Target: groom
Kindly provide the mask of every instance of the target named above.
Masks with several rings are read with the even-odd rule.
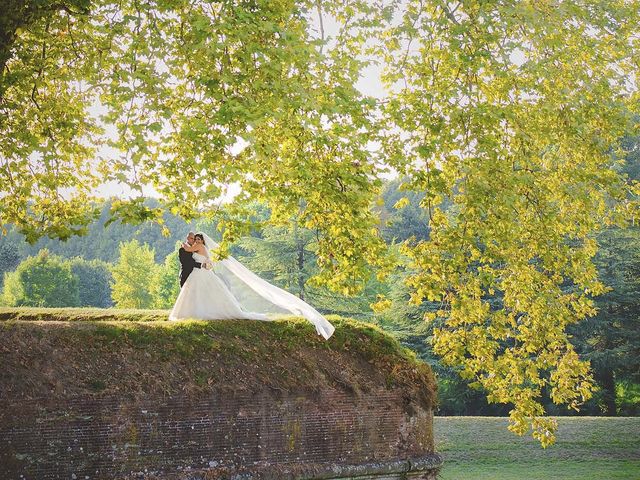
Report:
[[[188,277],[190,275],[194,268],[201,268],[201,263],[197,262],[193,259],[192,253],[188,252],[182,247],[179,250],[179,259],[181,266],[179,275],[180,279],[180,287],[182,288]],[[186,238],[186,243],[191,246],[194,242],[195,238],[194,232],[189,231]]]

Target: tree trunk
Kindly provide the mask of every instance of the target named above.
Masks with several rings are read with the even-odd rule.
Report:
[[[90,13],[91,0],[4,0],[0,17],[0,101],[2,98],[5,87],[4,78],[6,65],[11,57],[11,50],[16,39],[16,32],[18,28],[27,27],[41,18],[54,15],[59,11],[64,11],[71,15],[86,15]]]
[[[295,227],[295,237],[297,249],[297,277],[299,292],[299,296],[303,301],[305,298],[305,293],[304,270],[304,242],[300,237],[298,233],[297,223]]]
[[[601,388],[603,394],[602,398],[605,416],[614,416],[617,414],[616,403],[615,380],[612,368],[605,367],[595,372],[595,380]]]
[[[0,18],[0,101],[2,100],[6,86],[4,81],[5,71],[5,67],[11,56],[11,49],[15,40],[15,35],[16,29],[20,26],[21,14],[25,7],[25,2],[20,2],[10,1],[8,4],[3,6]]]

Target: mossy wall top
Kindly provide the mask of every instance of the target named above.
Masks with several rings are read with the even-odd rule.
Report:
[[[281,391],[290,389],[316,391],[326,388],[334,388],[355,394],[382,386],[405,391],[406,397],[430,410],[434,399],[434,381],[430,369],[394,339],[376,327],[356,321],[331,318],[337,331],[328,342],[318,336],[311,325],[296,319],[271,322],[247,321],[166,321],[166,312],[65,309],[0,309],[0,349],[2,361],[0,402],[39,397],[57,398],[96,393],[109,394],[170,395],[186,391],[196,394],[219,391]]]

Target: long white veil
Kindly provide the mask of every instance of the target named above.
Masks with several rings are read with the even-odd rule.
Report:
[[[252,272],[234,258],[230,256],[222,260],[213,262],[213,270],[216,274],[227,286],[231,292],[236,298],[244,310],[262,313],[287,313],[304,317],[314,325],[318,334],[328,340],[336,328],[314,308],[296,296],[276,286],[271,284]],[[220,245],[205,233],[199,232],[203,236],[207,250],[216,248]]]

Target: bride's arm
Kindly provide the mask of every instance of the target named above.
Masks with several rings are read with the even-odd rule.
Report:
[[[202,248],[197,245],[191,245],[191,246],[183,242],[182,247],[184,250],[191,253],[195,252],[203,254],[204,253],[200,250],[204,250]]]

